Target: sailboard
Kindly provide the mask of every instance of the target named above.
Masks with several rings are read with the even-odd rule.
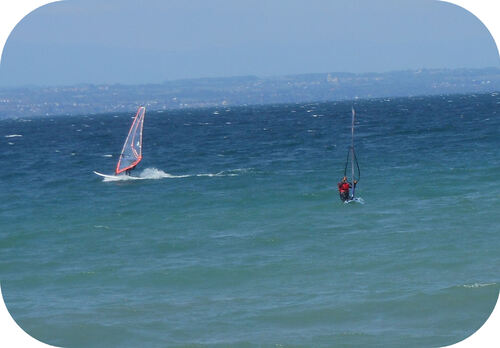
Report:
[[[107,178],[115,177],[124,172],[128,173],[137,166],[138,163],[142,160],[143,134],[143,128],[145,113],[145,107],[140,106],[134,118],[123,146],[116,166],[114,175],[108,175],[100,173],[94,171],[94,174]],[[135,178],[134,176],[129,178]]]
[[[359,184],[360,176],[360,169],[358,161],[356,155],[354,144],[354,138],[355,118],[356,114],[353,106],[352,108],[352,114],[351,137],[351,144],[348,150],[347,155],[344,171],[344,177],[347,177],[347,181],[351,183],[352,187],[350,189],[349,195],[349,199],[344,202],[348,203],[354,201],[359,200],[355,195],[356,187],[355,182]],[[350,173],[347,172],[350,168]]]
[[[105,174],[95,171],[94,172],[95,174],[104,178],[106,182],[107,181],[113,181],[132,180],[142,180],[146,178],[132,176],[122,175],[111,175]]]

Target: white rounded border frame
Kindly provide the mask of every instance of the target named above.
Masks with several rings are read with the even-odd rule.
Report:
[[[40,7],[61,0],[1,0],[0,5],[0,65],[4,46],[10,34],[14,28],[26,15]],[[27,334],[23,329],[19,327],[10,314],[3,300],[2,292],[0,287],[0,346],[3,347],[15,348],[20,347],[26,348],[37,347],[55,347],[41,342]],[[454,4],[467,10],[477,17],[486,26],[496,43],[498,53],[498,43],[500,39],[500,0],[435,0]],[[491,347],[500,347],[500,295],[497,302],[487,321],[473,334],[462,341],[447,347],[459,348],[478,347],[484,348]]]

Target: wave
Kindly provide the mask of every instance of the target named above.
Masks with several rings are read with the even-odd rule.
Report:
[[[13,134],[9,135],[5,135],[5,138],[11,138],[18,137],[22,137],[23,135],[16,134]]]

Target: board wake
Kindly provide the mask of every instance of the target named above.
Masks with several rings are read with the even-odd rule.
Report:
[[[365,204],[364,200],[360,197],[356,197],[353,199],[351,199],[344,201],[344,204],[354,203]]]
[[[93,170],[93,173],[103,178],[105,182],[116,181],[139,180],[147,180],[170,179],[185,178],[199,175],[173,175],[157,169],[155,168],[147,168],[139,173],[135,173],[135,176],[122,174],[114,175],[115,174],[110,175],[101,173]],[[217,176],[217,174],[213,174],[213,176]],[[212,176],[212,174],[209,175]]]
[[[245,171],[243,169],[239,169],[223,171],[216,173],[204,173],[194,174],[174,175],[170,174],[158,169],[154,168],[146,168],[139,173],[135,173],[135,176],[131,176],[123,174],[114,175],[114,174],[109,175],[105,174],[95,171],[93,173],[103,178],[105,182],[117,181],[136,180],[147,180],[170,179],[177,179],[195,177],[226,177],[239,176],[239,173]]]

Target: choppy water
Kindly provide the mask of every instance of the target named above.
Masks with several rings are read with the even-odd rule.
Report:
[[[474,95],[357,101],[357,152],[362,174],[357,191],[366,204],[342,204],[336,191],[350,139],[350,103],[334,103],[248,107],[179,111],[147,112],[144,131],[144,159],[134,174],[146,180],[104,181],[91,171],[111,173],[135,110],[129,114],[1,120],[0,125],[0,156],[2,171],[0,210],[0,278],[5,301],[15,320],[33,336],[47,343],[69,347],[214,346],[350,346],[417,347],[453,344],[476,331],[491,313],[500,288],[500,215],[500,117],[500,95]]]

